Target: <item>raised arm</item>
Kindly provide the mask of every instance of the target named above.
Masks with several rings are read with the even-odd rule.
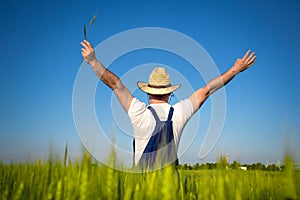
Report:
[[[119,77],[103,66],[103,64],[96,59],[95,54],[94,48],[92,46],[87,40],[85,40],[80,44],[84,47],[81,49],[81,53],[84,59],[92,68],[96,74],[100,79],[103,82],[109,87],[113,90],[119,101],[126,112],[128,112],[129,107],[133,97],[129,90],[125,87],[119,78]]]
[[[248,50],[242,58],[237,59],[234,65],[227,71],[226,72],[210,81],[207,85],[199,89],[195,92],[189,97],[191,100],[193,104],[194,109],[195,113],[201,106],[209,96],[232,80],[237,74],[247,69],[255,63],[255,59],[256,57],[254,52],[250,53],[252,51]]]

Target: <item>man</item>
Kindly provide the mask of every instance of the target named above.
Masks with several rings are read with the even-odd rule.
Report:
[[[173,163],[178,163],[177,158],[177,149],[184,126],[190,118],[201,106],[209,96],[232,80],[237,74],[247,69],[255,63],[255,53],[248,50],[242,58],[237,59],[233,66],[227,71],[209,82],[208,84],[194,92],[190,97],[179,102],[172,106],[168,103],[171,93],[180,87],[180,85],[171,85],[169,76],[164,68],[154,68],[149,78],[149,83],[142,82],[138,82],[138,87],[144,92],[148,94],[150,105],[148,109],[146,104],[133,97],[129,90],[123,85],[119,77],[106,68],[96,59],[94,50],[91,44],[86,40],[80,43],[83,47],[81,52],[84,59],[92,68],[97,75],[106,85],[112,89],[124,109],[128,114],[134,130],[134,164],[143,167],[153,167],[156,158],[160,156],[161,161],[163,164],[158,167],[163,167],[168,164]],[[168,155],[162,154],[163,148]]]

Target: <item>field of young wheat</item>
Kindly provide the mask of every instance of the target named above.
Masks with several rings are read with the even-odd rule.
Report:
[[[63,160],[57,159],[43,162],[38,160],[34,162],[16,164],[5,164],[0,162],[0,199],[61,199],[65,200],[70,199],[135,199],[139,200],[144,199],[215,199],[219,200],[224,199],[300,199],[300,172],[294,170],[292,164],[287,164],[283,171],[275,171],[277,172],[254,170],[250,171],[217,169],[213,170],[179,170],[179,178],[177,173],[170,168],[166,168],[162,170],[145,174],[122,172],[96,163],[94,163],[87,153],[82,160],[67,163]]]

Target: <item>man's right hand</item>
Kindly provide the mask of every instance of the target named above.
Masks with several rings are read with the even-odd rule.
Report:
[[[81,53],[83,58],[86,62],[92,66],[97,62],[97,60],[95,56],[95,52],[94,49],[90,43],[86,40],[85,40],[81,42],[81,46],[82,44],[83,48],[81,48]]]
[[[250,55],[250,52],[252,51],[248,50],[243,57],[244,58],[241,58],[237,59],[234,65],[231,69],[235,72],[237,73],[242,72],[250,67],[255,63],[255,59],[256,57],[254,52],[253,51]]]

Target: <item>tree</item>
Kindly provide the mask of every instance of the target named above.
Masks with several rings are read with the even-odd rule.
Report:
[[[193,167],[194,170],[200,170],[201,169],[201,165],[198,163],[196,163]]]
[[[272,165],[268,165],[266,169],[266,170],[271,171],[278,171],[281,169],[279,167],[274,164],[270,164]]]
[[[241,165],[240,164],[240,163],[234,160],[230,167],[233,169],[239,169]]]
[[[252,164],[251,167],[252,170],[265,170],[266,169],[264,165],[261,163],[254,163],[256,164]]]
[[[193,169],[191,165],[189,163],[185,163],[187,164],[184,164],[183,169],[185,170],[189,170]]]

